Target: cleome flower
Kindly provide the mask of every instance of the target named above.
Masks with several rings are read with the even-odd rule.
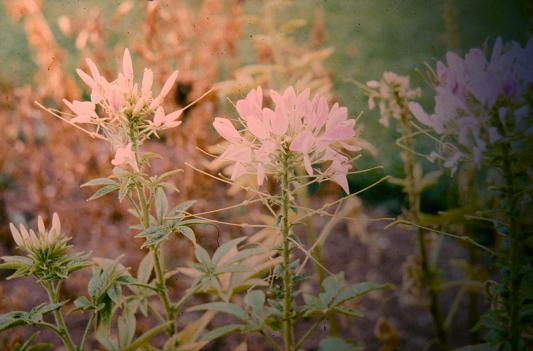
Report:
[[[38,217],[38,231],[36,234],[33,229],[27,229],[24,225],[20,224],[18,229],[13,223],[10,223],[10,229],[14,240],[18,247],[28,252],[34,252],[52,247],[65,242],[66,238],[63,237],[61,231],[61,224],[57,213],[54,213],[53,216],[51,228],[47,231],[41,216]]]
[[[145,68],[140,86],[135,82],[132,61],[129,50],[125,49],[123,57],[121,70],[116,80],[110,81],[103,77],[92,60],[86,59],[90,74],[80,69],[75,70],[80,78],[91,90],[90,101],[63,101],[75,115],[69,122],[80,125],[93,125],[97,135],[109,141],[114,147],[116,154],[112,163],[116,166],[130,166],[133,170],[138,170],[138,166],[133,154],[132,147],[140,144],[152,135],[158,136],[156,132],[181,125],[181,121],[177,121],[182,111],[178,110],[166,115],[162,106],[164,99],[168,94],[177,80],[178,72],[174,71],[166,81],[157,97],[152,95],[153,71]]]
[[[38,217],[37,233],[32,229],[28,229],[22,224],[17,227],[11,222],[10,227],[13,238],[18,247],[27,253],[27,257],[21,256],[4,256],[0,258],[5,262],[0,263],[0,269],[16,270],[8,279],[26,276],[33,276],[42,281],[60,280],[66,278],[69,274],[88,266],[87,256],[80,253],[68,254],[67,251],[69,238],[63,235],[61,228],[61,224],[58,215],[54,213],[52,219],[51,227],[47,229],[44,224],[42,217]]]
[[[325,98],[317,96],[311,99],[309,88],[297,95],[293,87],[287,88],[281,95],[274,91],[269,92],[275,108],[263,107],[263,93],[261,87],[249,92],[245,99],[239,100],[236,106],[243,129],[238,131],[231,121],[225,118],[215,118],[213,125],[216,131],[230,143],[218,159],[234,164],[231,179],[235,180],[242,175],[249,173],[256,175],[258,186],[262,185],[268,175],[279,176],[283,168],[283,157],[289,158],[292,170],[303,164],[306,173],[310,176],[317,174],[324,179],[329,179],[340,185],[347,194],[349,190],[346,176],[351,166],[350,159],[341,152],[342,150],[357,151],[361,149],[354,130],[355,120],[347,118],[347,109],[336,104],[329,108]],[[312,167],[316,164],[326,164],[324,171]]]
[[[371,110],[375,108],[376,104],[375,100],[378,100],[378,104],[380,115],[379,123],[388,128],[391,117],[392,118],[399,120],[402,114],[402,108],[401,104],[405,104],[411,100],[421,96],[421,92],[420,88],[412,88],[410,84],[410,78],[407,76],[402,76],[392,72],[388,71],[383,74],[381,81],[372,80],[367,82],[363,88],[368,95],[368,105]]]
[[[480,48],[471,49],[463,58],[451,52],[446,54],[446,63],[438,62],[436,70],[435,107],[433,114],[429,114],[417,103],[409,103],[410,110],[419,121],[441,137],[443,148],[430,154],[430,159],[443,159],[445,167],[455,170],[460,161],[470,160],[479,165],[484,159],[491,146],[512,134],[514,139],[532,135],[533,131],[528,102],[531,96],[533,85],[533,38],[523,47],[515,42],[504,45],[499,37],[493,47],[490,57]]]

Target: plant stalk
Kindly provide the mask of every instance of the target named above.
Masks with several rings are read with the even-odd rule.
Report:
[[[425,244],[425,232],[420,226],[417,230],[418,249],[421,258],[422,276],[425,285],[429,296],[429,311],[432,317],[433,325],[439,341],[440,349],[447,350],[447,339],[446,332],[439,309],[439,292],[435,285],[435,278],[433,270],[429,262],[428,256]],[[402,133],[405,139],[406,150],[403,151],[404,159],[404,168],[407,180],[406,184],[409,206],[410,215],[415,223],[419,223],[420,213],[420,195],[416,189],[416,181],[414,171],[413,142],[412,133],[409,124],[409,111],[402,100],[397,96],[399,105],[404,107],[401,117],[401,125]]]
[[[284,273],[283,277],[284,289],[284,307],[283,330],[283,337],[286,351],[293,351],[293,335],[292,312],[292,276],[290,266],[290,247],[289,234],[290,230],[289,217],[289,176],[288,153],[285,153],[283,157],[282,191],[282,224],[283,246],[283,263]]]
[[[68,351],[76,351],[77,349],[73,342],[71,337],[69,333],[64,319],[60,309],[53,311],[53,314],[56,322],[57,332],[58,335],[62,340],[64,344]],[[48,283],[42,283],[48,294],[50,300],[52,304],[58,303],[59,299],[60,283],[58,283],[58,287],[54,288],[53,283]]]
[[[520,309],[521,305],[520,288],[521,283],[520,266],[523,252],[521,244],[520,231],[518,217],[518,204],[516,200],[516,186],[511,164],[510,147],[509,143],[502,144],[503,168],[504,177],[507,184],[506,194],[507,210],[510,225],[509,230],[510,247],[508,256],[510,273],[509,292],[510,293],[509,302],[510,316],[508,324],[508,332],[510,345],[512,351],[518,351],[519,349],[521,331],[520,320]]]
[[[175,310],[173,309],[168,295],[166,283],[163,270],[160,259],[158,247],[151,247],[150,250],[153,259],[157,283],[157,291],[165,310],[167,319],[170,323],[167,331],[169,335],[174,335],[176,326],[175,321]],[[144,228],[149,228],[149,205],[146,200],[144,190],[141,186],[138,190],[139,201],[142,212],[143,218],[142,220]]]

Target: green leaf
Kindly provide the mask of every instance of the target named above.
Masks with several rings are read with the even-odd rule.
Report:
[[[35,307],[29,312],[21,311],[14,311],[1,315],[0,316],[0,331],[2,331],[19,326],[24,325],[33,325],[43,321],[43,315],[54,311],[60,308],[67,301],[59,303],[51,304],[42,304]]]
[[[356,351],[361,350],[361,349],[349,343],[343,339],[336,337],[329,337],[327,338],[322,340],[319,345],[319,351]]]
[[[357,310],[342,306],[337,306],[333,308],[333,310],[341,314],[351,317],[356,318],[360,318],[364,316],[365,315],[361,312]]]
[[[181,169],[176,169],[174,170],[168,171],[162,174],[158,177],[158,181],[164,181],[180,172],[184,171]]]
[[[62,302],[51,304],[44,304],[34,307],[30,313],[40,314],[43,315],[57,310],[61,308],[68,301],[64,301]]]
[[[131,304],[126,303],[124,307],[123,311],[117,322],[118,326],[119,344],[120,348],[123,348],[129,345],[133,340],[136,326],[135,311],[130,305]]]
[[[344,303],[344,302],[367,294],[370,292],[375,290],[392,289],[394,286],[390,284],[380,284],[369,282],[364,282],[355,284],[343,290],[337,297],[334,302],[337,305]]]
[[[107,185],[101,188],[97,191],[89,198],[86,200],[89,201],[94,200],[104,196],[115,191],[119,189],[119,186],[115,184],[113,185]]]
[[[229,314],[234,316],[244,321],[248,321],[249,320],[248,316],[244,310],[240,307],[236,305],[231,303],[219,302],[212,302],[191,307],[187,310],[191,311],[212,310]]]
[[[215,329],[205,334],[202,338],[203,340],[210,341],[232,333],[244,330],[245,326],[246,325],[236,324],[230,324]]]
[[[263,309],[265,302],[265,295],[263,291],[259,290],[252,290],[246,295],[245,300],[246,305],[250,307],[252,310],[253,315],[258,318],[261,318],[261,313]]]
[[[95,334],[96,339],[106,350],[111,351],[119,351],[119,347],[117,341],[109,335],[109,332],[101,328],[99,328]]]
[[[137,273],[137,280],[142,283],[148,283],[152,272],[154,267],[153,256],[151,252],[150,252],[145,255],[145,256],[139,265]]]
[[[165,193],[163,189],[159,188],[158,188],[155,195],[155,203],[157,219],[158,219],[161,224],[163,220],[168,210],[168,200]]]
[[[333,299],[338,294],[342,284],[344,280],[344,276],[342,272],[340,274],[328,276],[322,283],[322,285],[324,292],[319,294],[320,300],[323,306],[328,306]]]
[[[190,227],[184,226],[178,226],[176,229],[194,244],[196,244],[196,240],[194,232]]]
[[[171,232],[170,228],[166,225],[161,225],[157,226],[152,226],[143,231],[134,237],[143,238],[147,240],[143,243],[142,248],[147,247],[154,247],[158,245],[163,241],[166,240],[168,236]]]
[[[0,269],[13,270],[16,271],[6,278],[6,280],[14,279],[15,278],[30,275],[33,267],[33,260],[27,257],[21,256],[3,256],[2,259],[6,262],[0,263]]]
[[[208,220],[198,219],[188,219],[186,220],[181,221],[177,224],[182,225],[200,224],[207,224],[212,223],[212,222]]]
[[[108,178],[96,178],[85,183],[80,186],[81,188],[85,187],[94,186],[116,185],[118,184],[113,180]]]
[[[0,316],[0,331],[2,331],[22,325],[30,324],[27,317],[27,312],[19,311],[14,311],[1,315]]]
[[[214,266],[216,266],[220,261],[229,251],[235,247],[241,242],[246,239],[245,237],[241,237],[241,238],[234,239],[227,242],[223,244],[219,247],[217,249],[213,255],[212,261]]]
[[[77,298],[74,302],[75,307],[80,310],[87,310],[93,308],[95,308],[94,307],[90,301],[84,296],[80,296],[82,297]]]
[[[205,249],[199,245],[198,244],[195,251],[195,255],[198,261],[204,265],[207,266],[209,266],[211,262],[209,256],[209,255]]]
[[[174,216],[177,215],[181,214],[186,211],[196,203],[196,200],[190,200],[181,203],[175,207],[170,211],[170,214]]]

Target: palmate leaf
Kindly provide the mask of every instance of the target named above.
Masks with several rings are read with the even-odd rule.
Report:
[[[343,287],[344,283],[344,276],[342,272],[338,274],[330,276],[325,279],[322,284],[323,291],[318,297],[308,294],[304,294],[305,305],[303,310],[305,316],[312,316],[325,315],[331,311],[344,314],[353,317],[362,317],[362,312],[342,306],[346,301],[363,296],[374,290],[380,290],[394,288],[389,284],[380,284],[369,282],[358,283],[347,287]]]
[[[88,292],[91,300],[80,299],[76,300],[78,309],[93,309],[97,312],[96,317],[96,325],[103,327],[104,332],[110,328],[113,315],[113,304],[120,304],[122,300],[122,284],[129,284],[135,281],[127,271],[127,269],[118,262],[119,258],[115,260],[101,259],[96,260],[97,266],[93,268],[93,275],[89,281],[88,286]]]
[[[135,237],[140,238],[146,239],[141,248],[150,247],[155,247],[168,238],[168,237],[173,231],[172,226],[166,225],[160,225],[156,226],[151,226],[135,236]]]

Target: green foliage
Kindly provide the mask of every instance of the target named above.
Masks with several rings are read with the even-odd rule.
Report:
[[[122,285],[132,284],[134,280],[124,267],[116,260],[108,260],[100,259],[93,268],[93,274],[88,284],[88,290],[89,298],[83,296],[77,299],[74,303],[77,309],[85,311],[93,311],[96,316],[96,326],[102,326],[105,330],[109,330],[112,321],[114,304],[120,305],[122,302]]]
[[[24,325],[38,325],[44,323],[43,317],[47,314],[57,310],[67,302],[60,302],[62,303],[46,304],[41,304],[33,308],[29,312],[21,311],[14,311],[1,315],[0,316],[0,331],[2,331],[19,326]]]
[[[48,343],[37,343],[33,344],[35,340],[39,335],[39,332],[33,334],[22,344],[18,343],[14,345],[12,351],[44,351],[49,350],[51,349],[53,345]]]
[[[319,347],[319,351],[359,351],[363,349],[355,346],[340,338],[336,337],[329,337],[320,341]]]
[[[323,292],[316,296],[308,294],[303,295],[305,303],[303,310],[303,317],[318,316],[327,316],[330,312],[338,313],[357,318],[364,315],[359,311],[343,306],[346,301],[361,297],[373,291],[378,290],[391,289],[394,287],[389,284],[379,284],[368,282],[363,282],[345,287],[344,276],[342,272],[338,274],[327,277],[322,283]]]

